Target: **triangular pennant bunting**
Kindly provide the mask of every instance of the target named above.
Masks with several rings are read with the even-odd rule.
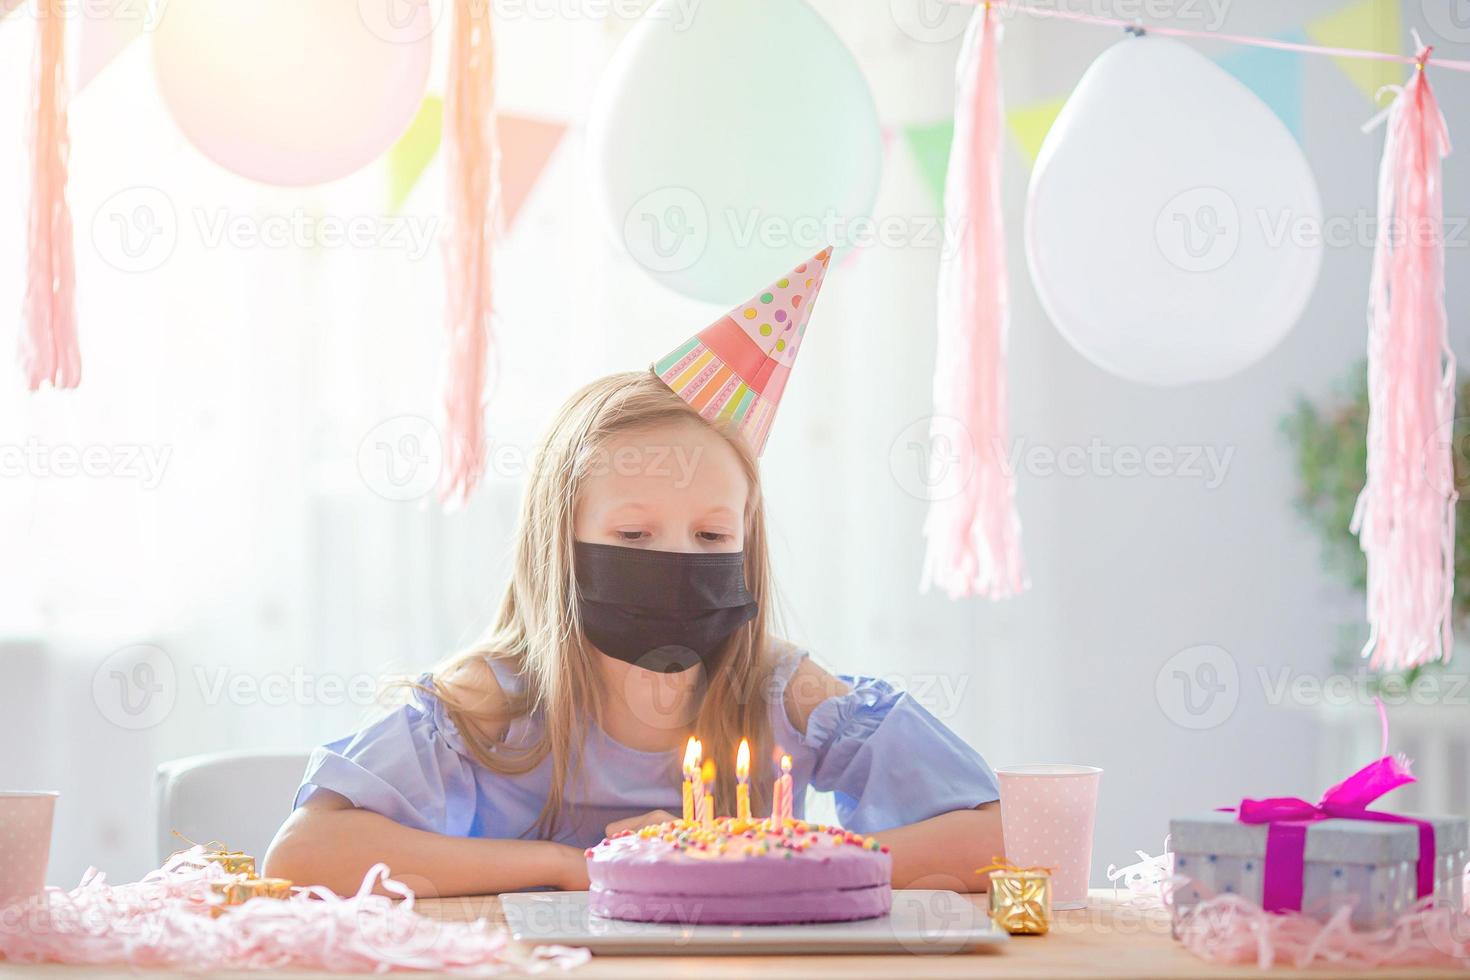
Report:
[[[565,133],[566,124],[502,114],[498,120],[501,149],[501,204],[504,226],[507,230],[512,228],[519,212]]]
[[[934,195],[936,202],[942,204],[945,178],[954,128],[952,118],[941,122],[928,125],[905,127],[904,135],[925,182]]]
[[[1248,87],[1273,110],[1296,138],[1300,141],[1302,108],[1301,91],[1303,68],[1303,57],[1296,53],[1259,48],[1241,47],[1218,60],[1218,64]],[[1298,29],[1281,34],[1275,35],[1274,39],[1294,43],[1304,43],[1307,39],[1305,34]]]
[[[1015,108],[1006,113],[1007,124],[1018,143],[1029,165],[1034,165],[1046,135],[1066,102],[1065,97]]]
[[[1309,22],[1306,26],[1306,34],[1313,42],[1324,46],[1400,52],[1403,44],[1402,14],[1399,0],[1359,0],[1331,14]],[[1338,57],[1333,59],[1355,85],[1372,101],[1377,101],[1377,93],[1385,85],[1400,85],[1403,80],[1403,65],[1388,61]],[[1449,4],[1455,0],[1427,0]]]
[[[438,151],[442,137],[443,101],[438,95],[427,95],[408,128],[387,153],[390,208],[395,211],[401,208]]]

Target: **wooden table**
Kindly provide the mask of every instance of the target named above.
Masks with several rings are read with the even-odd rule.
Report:
[[[1140,910],[1115,901],[1110,891],[1094,891],[1089,909],[1056,913],[1051,933],[1042,937],[1014,937],[1002,951],[930,956],[724,956],[594,957],[590,963],[567,974],[548,973],[541,976],[593,980],[618,977],[642,980],[725,978],[864,980],[871,978],[1052,978],[1093,977],[1122,978],[1322,978],[1338,976],[1384,978],[1465,977],[1463,972],[1414,969],[1390,971],[1272,970],[1219,966],[1196,959],[1171,938],[1167,914],[1161,910]],[[97,970],[53,965],[35,966],[0,964],[0,980],[78,980],[102,975],[178,980],[179,973],[156,970]],[[467,921],[482,917],[502,922],[497,896],[419,901],[420,911],[445,921]],[[320,972],[238,973],[259,980],[265,977],[321,977]],[[983,904],[984,895],[972,897]]]

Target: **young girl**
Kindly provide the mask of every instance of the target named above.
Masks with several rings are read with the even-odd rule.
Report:
[[[996,780],[984,760],[912,698],[878,679],[833,676],[767,630],[772,597],[758,467],[747,434],[726,422],[708,420],[652,371],[609,376],[584,388],[559,412],[532,473],[521,513],[513,572],[494,627],[482,643],[420,678],[411,700],[368,728],[314,751],[292,813],[266,855],[267,873],[351,893],[379,860],[423,894],[455,895],[587,886],[583,849],[618,831],[667,820],[681,808],[680,765],[687,738],[696,735],[717,767],[716,812],[735,812],[734,763],[740,738],[750,740],[752,810],[767,813],[780,754],[791,755],[795,814],[801,817],[806,787],[833,793],[842,824],[891,847],[894,887],[983,888],[974,870],[1002,852]]]

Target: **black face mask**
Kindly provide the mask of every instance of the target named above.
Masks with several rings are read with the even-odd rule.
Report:
[[[708,665],[726,640],[740,627],[755,617],[758,605],[745,588],[743,553],[676,553],[580,542],[574,542],[575,567],[581,619],[586,638],[603,653],[638,667],[662,673],[681,672],[701,663]]]

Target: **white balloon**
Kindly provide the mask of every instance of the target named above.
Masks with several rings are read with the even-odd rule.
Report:
[[[658,0],[623,41],[605,72],[589,118],[590,156],[597,196],[613,236],[653,277],[685,295],[726,304],[741,301],[750,291],[831,244],[841,245],[854,235],[854,219],[868,218],[881,173],[881,136],[872,96],[854,59],[820,16],[800,0]]]
[[[1116,43],[1089,67],[1043,142],[1030,184],[1025,234],[1028,265],[1042,304],[1059,331],[1078,351],[1102,368],[1127,379],[1157,385],[1181,385],[1222,378],[1248,367],[1273,349],[1297,321],[1314,287],[1321,261],[1322,209],[1315,181],[1300,148],[1282,122],[1247,87],[1191,48],[1171,39],[1148,36]]]

